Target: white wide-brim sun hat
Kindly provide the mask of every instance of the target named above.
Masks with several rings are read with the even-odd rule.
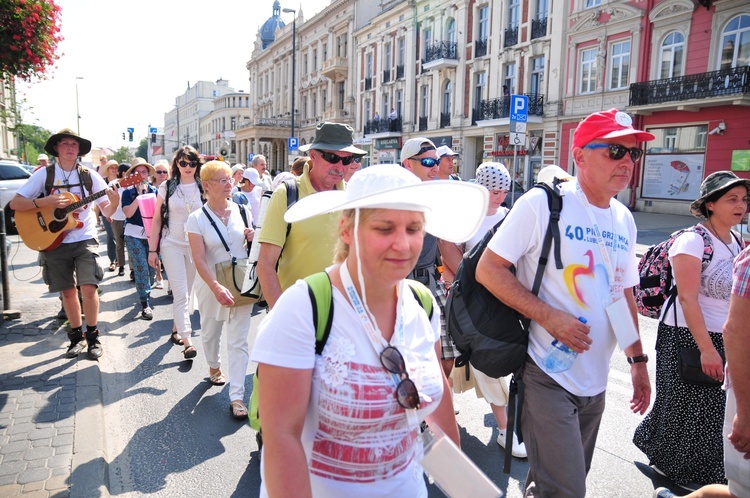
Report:
[[[489,197],[487,189],[473,183],[447,180],[422,181],[414,174],[396,164],[381,164],[364,168],[353,175],[345,190],[324,191],[302,198],[287,211],[284,218],[286,222],[293,223],[319,215],[349,209],[377,208],[425,212],[426,231],[440,239],[456,243],[466,242],[476,233],[487,212]]]

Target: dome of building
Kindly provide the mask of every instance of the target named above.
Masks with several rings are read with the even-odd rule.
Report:
[[[280,17],[281,10],[279,1],[276,0],[273,5],[273,15],[264,23],[260,29],[260,35],[262,43],[262,48],[265,49],[275,40],[275,33],[278,28],[283,28],[285,24]]]

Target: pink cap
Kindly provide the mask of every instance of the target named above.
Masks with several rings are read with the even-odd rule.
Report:
[[[635,135],[636,140],[640,142],[654,140],[655,136],[648,132],[634,129],[632,125],[632,118],[626,113],[614,108],[606,111],[593,113],[587,117],[579,124],[574,133],[572,148],[582,147],[597,139],[603,139],[616,138],[631,135]]]

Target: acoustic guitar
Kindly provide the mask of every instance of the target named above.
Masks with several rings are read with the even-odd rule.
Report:
[[[15,211],[15,218],[16,227],[19,235],[26,246],[33,250],[40,251],[49,251],[58,247],[62,242],[65,236],[69,231],[83,227],[83,223],[79,218],[78,210],[96,199],[106,195],[106,189],[81,199],[76,195],[70,192],[62,192],[61,195],[72,201],[67,207],[59,208],[52,206],[44,206],[24,211]],[[114,188],[124,188],[141,183],[143,179],[140,173],[136,172],[128,177],[120,180],[114,184]]]

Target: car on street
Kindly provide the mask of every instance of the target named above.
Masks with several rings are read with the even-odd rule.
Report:
[[[10,209],[8,205],[18,190],[28,179],[32,175],[20,163],[8,160],[0,160],[0,206],[4,211],[6,233],[14,235],[17,234],[14,219],[14,212]]]

